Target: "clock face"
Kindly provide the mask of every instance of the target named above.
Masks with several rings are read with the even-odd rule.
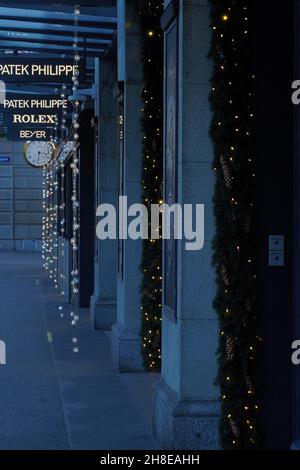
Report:
[[[55,147],[51,142],[39,141],[33,141],[26,144],[25,151],[25,156],[28,162],[33,166],[38,167],[42,167],[49,163],[52,158],[54,153]]]

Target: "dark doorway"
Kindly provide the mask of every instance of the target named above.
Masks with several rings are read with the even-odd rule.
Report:
[[[263,342],[261,380],[262,378],[262,394],[263,446],[270,449],[289,449],[293,441],[292,430],[293,413],[292,404],[292,375],[291,348],[293,332],[293,231],[294,227],[293,200],[293,107],[291,101],[291,84],[293,80],[293,51],[294,47],[293,34],[293,2],[287,2],[283,8],[277,9],[269,2],[256,1],[254,14],[255,28],[255,46],[254,51],[256,79],[256,100],[257,116],[256,138],[257,175],[258,257],[259,314],[262,321],[261,326]],[[284,256],[283,266],[272,266],[269,259],[271,248],[269,236],[283,236]]]
[[[95,139],[93,122],[94,116],[93,111],[89,110],[85,110],[81,112],[79,122],[80,126],[79,131],[79,140],[80,144],[79,153],[79,163],[80,169],[79,180],[80,202],[80,224],[79,247],[79,264],[81,276],[79,298],[79,304],[81,308],[89,308],[90,304],[90,298],[94,289],[94,258],[95,236],[95,143]]]

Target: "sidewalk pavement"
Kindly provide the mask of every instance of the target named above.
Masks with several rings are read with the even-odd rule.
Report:
[[[158,448],[151,434],[151,404],[152,386],[158,378],[157,374],[118,374],[111,366],[109,338],[103,333],[90,328],[88,311],[83,311],[77,328],[71,327],[70,307],[62,302],[43,273],[38,255],[23,253],[0,253],[0,338],[7,344],[7,365],[0,367],[0,449],[149,450]],[[72,340],[74,336],[78,337],[79,353],[74,355]]]

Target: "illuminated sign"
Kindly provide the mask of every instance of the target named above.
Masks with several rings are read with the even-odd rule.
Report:
[[[21,128],[15,125],[11,125],[7,130],[6,138],[10,141],[16,141],[25,140],[23,141],[32,140],[43,140],[50,141],[54,134],[54,130],[49,127],[34,127],[28,126]]]
[[[6,138],[10,140],[31,140],[35,139],[40,140],[49,140],[54,134],[54,129],[61,121],[63,112],[65,112],[64,118],[67,119],[68,114],[72,114],[72,103],[65,98],[61,98],[56,95],[41,95],[35,96],[33,95],[28,97],[20,94],[8,93],[4,102],[0,107],[2,116],[3,125],[6,129]]]
[[[10,157],[6,156],[0,156],[0,164],[3,163],[10,163]]]
[[[34,59],[13,57],[11,58],[1,58],[0,69],[0,80],[7,83],[18,82],[29,83],[33,81],[37,83],[41,82],[58,83],[72,83],[72,77],[76,75],[79,81],[83,82],[83,70],[81,64],[75,66],[72,59]]]
[[[59,122],[67,124],[68,114],[72,114],[72,105],[64,94],[50,96],[32,92],[27,94],[23,93],[25,85],[41,85],[45,83],[54,90],[60,84],[71,86],[75,76],[82,84],[83,80],[82,65],[74,65],[73,59],[40,59],[16,57],[1,58],[0,65],[0,82],[7,83],[7,93],[0,108],[0,113],[2,117],[0,132],[1,136],[11,140],[49,140],[57,134]],[[17,83],[14,93],[11,85]]]

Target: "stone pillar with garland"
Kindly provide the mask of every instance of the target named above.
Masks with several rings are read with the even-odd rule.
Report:
[[[96,59],[96,82],[98,93],[95,101],[95,105],[98,121],[98,128],[96,174],[96,203],[97,207],[101,204],[111,204],[117,208],[118,192],[118,163],[117,140],[117,102],[114,96],[113,91],[116,79],[116,61],[113,59]],[[92,324],[96,329],[109,330],[115,321],[116,317],[117,301],[116,302],[117,290],[117,240],[100,240],[96,238],[95,247],[95,266],[94,293],[91,299],[91,316]]]
[[[209,101],[211,69],[211,63],[207,56],[210,48],[210,8],[207,2],[202,0],[183,1],[165,1],[165,11],[162,21],[165,37],[165,172],[168,166],[175,166],[175,177],[172,183],[165,180],[165,198],[173,192],[172,199],[181,204],[205,204],[205,243],[202,251],[186,251],[184,240],[177,242],[177,247],[168,258],[164,255],[163,316],[162,339],[162,374],[154,395],[154,429],[156,437],[163,449],[220,449],[219,432],[219,417],[220,413],[219,390],[215,383],[217,373],[218,319],[213,307],[215,291],[214,271],[211,265],[214,230],[212,203],[215,179],[212,165],[213,159],[213,147],[209,135],[211,116]]]
[[[143,83],[142,68],[141,31],[135,1],[118,1],[118,32],[119,36],[118,47],[118,80],[120,88],[124,88],[124,100],[123,104],[124,112],[124,136],[123,149],[119,166],[119,181],[120,195],[127,196],[128,206],[140,202],[141,197],[142,139],[141,113],[142,103],[140,94]],[[143,371],[143,366],[141,352],[141,338],[140,334],[141,322],[141,309],[140,294],[141,278],[140,267],[142,256],[142,240],[119,240],[118,254],[117,316],[111,335],[113,359],[116,369],[122,372]]]

